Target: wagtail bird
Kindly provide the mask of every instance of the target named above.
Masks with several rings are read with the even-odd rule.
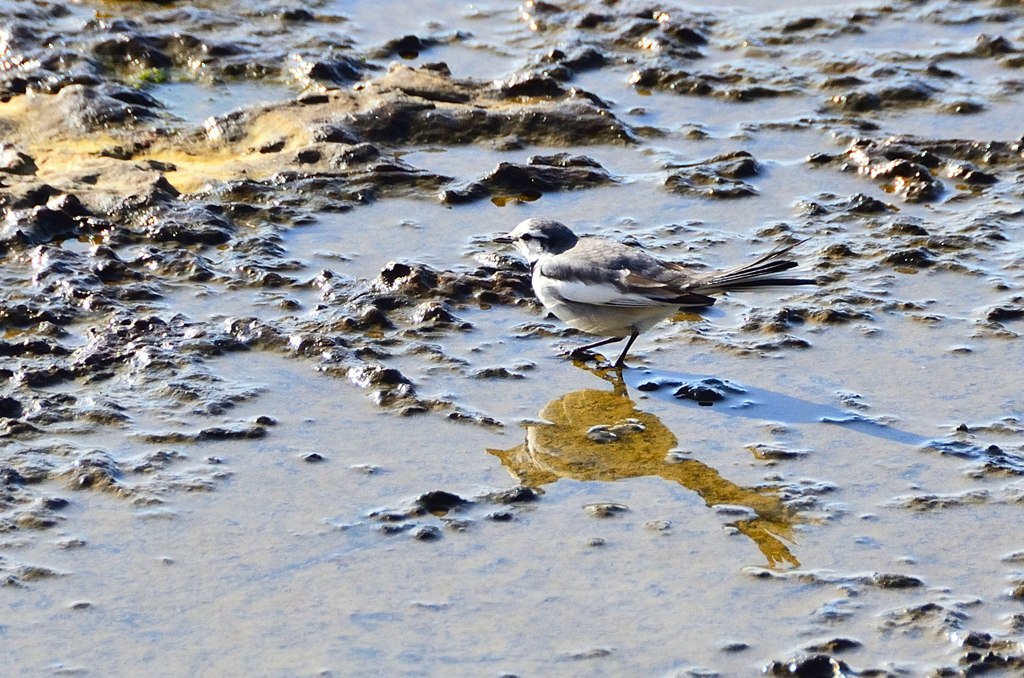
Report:
[[[531,266],[533,289],[545,308],[571,327],[590,334],[611,337],[574,349],[572,355],[628,338],[626,345],[613,366],[621,368],[627,353],[638,336],[682,309],[704,309],[716,303],[711,294],[762,287],[816,284],[812,279],[777,277],[779,273],[797,266],[797,262],[780,258],[796,245],[777,248],[746,265],[723,272],[695,275],[679,264],[660,260],[640,249],[597,236],[577,236],[565,225],[547,218],[531,218],[520,223],[508,235],[496,238],[496,242],[511,243],[527,258]]]

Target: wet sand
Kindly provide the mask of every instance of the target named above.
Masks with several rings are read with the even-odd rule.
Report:
[[[0,112],[8,142],[0,151],[0,332],[0,633],[11,675],[466,676],[1018,675],[1024,666],[1024,544],[1018,528],[1024,489],[1022,230],[1020,123],[1024,10],[1009,3],[743,3],[708,9],[626,3],[423,3],[419,12],[382,20],[380,4],[77,3],[68,7],[11,2]],[[544,312],[531,294],[527,267],[490,238],[535,215],[629,242],[702,270],[731,267],[789,241],[817,288],[728,295],[701,317],[683,314],[638,339],[624,374],[558,356],[559,348],[586,341]]]

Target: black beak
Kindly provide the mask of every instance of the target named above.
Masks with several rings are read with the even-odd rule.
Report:
[[[503,236],[498,236],[492,239],[493,242],[505,244],[510,244],[514,242],[514,241],[510,236],[506,235],[501,235]]]

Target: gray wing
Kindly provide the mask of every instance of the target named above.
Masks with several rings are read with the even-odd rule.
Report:
[[[688,290],[693,279],[679,268],[661,261],[641,250],[603,239],[584,237],[571,249],[561,254],[542,258],[536,264],[543,278],[546,292],[566,301],[602,306],[635,307],[668,305],[698,307],[705,307],[714,304],[714,298]]]

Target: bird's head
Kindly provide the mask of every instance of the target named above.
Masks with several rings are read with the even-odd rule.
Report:
[[[547,218],[530,218],[518,224],[508,235],[495,238],[496,242],[508,243],[512,244],[533,264],[544,254],[559,254],[573,247],[579,238],[567,227],[561,223]]]

